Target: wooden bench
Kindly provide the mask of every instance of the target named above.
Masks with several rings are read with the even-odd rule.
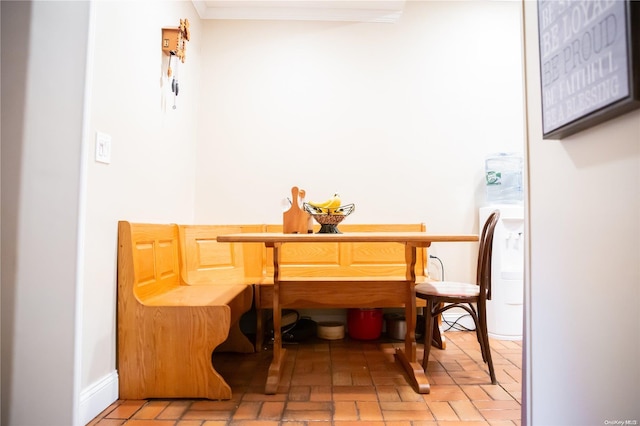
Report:
[[[403,245],[395,243],[288,243],[281,246],[280,277],[284,279],[296,277],[322,278],[328,280],[355,277],[371,277],[372,282],[382,278],[396,277],[400,280],[405,280],[406,269],[405,250]],[[264,331],[264,312],[273,307],[273,251],[264,249],[264,280],[255,283],[255,303],[257,314],[256,349],[261,348]],[[426,228],[422,222],[415,224],[341,224],[339,229],[344,232],[425,232]],[[418,281],[426,279],[427,249],[422,247],[417,249],[417,258],[415,270]],[[266,225],[266,232],[282,232],[282,225]],[[424,301],[418,301],[418,306],[424,306]],[[372,301],[372,307],[381,305]],[[345,307],[350,302],[345,299]],[[384,306],[389,308],[400,306]],[[326,306],[330,308],[339,306]]]
[[[212,354],[215,348],[243,352],[253,352],[253,344],[240,332],[238,321],[241,315],[250,309],[253,296],[252,286],[245,280],[244,249],[241,245],[215,242],[218,234],[243,232],[242,227],[224,226],[180,226],[173,224],[137,224],[121,221],[119,225],[118,264],[118,349],[119,399],[185,398],[231,399],[231,388],[212,366]],[[263,228],[249,228],[255,231]]]
[[[259,243],[217,243],[217,235],[251,232],[281,232],[282,225],[211,225],[137,224],[121,221],[119,227],[118,270],[118,367],[121,399],[184,398],[230,399],[232,390],[213,367],[211,359],[213,351],[253,352],[254,346],[240,330],[239,319],[255,302],[258,314],[255,347],[261,348],[264,331],[263,312],[273,307],[273,252]],[[283,277],[322,277],[326,279],[359,276],[382,277],[405,276],[405,250],[401,244],[327,243],[300,244],[293,243],[283,245],[281,271]],[[373,231],[425,231],[425,224],[390,224],[356,225],[342,224],[339,229],[350,232]],[[420,248],[417,253],[416,276],[424,278],[427,258],[426,249]]]

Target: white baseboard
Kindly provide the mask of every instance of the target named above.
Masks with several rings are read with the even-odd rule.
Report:
[[[117,371],[113,371],[81,392],[80,397],[80,416],[81,424],[86,425],[114,402],[118,399],[118,376]]]

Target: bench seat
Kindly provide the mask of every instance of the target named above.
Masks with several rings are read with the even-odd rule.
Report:
[[[203,285],[197,286],[180,286],[159,295],[151,297],[145,300],[145,305],[150,306],[212,306],[227,305],[233,302],[240,295],[246,291],[247,286],[231,285],[223,285],[207,286]]]
[[[239,319],[252,306],[253,288],[237,276],[243,277],[242,251],[228,244],[213,244],[216,235],[210,237],[203,250],[188,254],[180,251],[186,244],[180,238],[179,226],[174,224],[137,224],[121,221],[119,225],[118,262],[118,353],[119,399],[186,398],[231,399],[231,388],[212,366],[212,355],[215,350],[230,350],[242,352],[253,352],[253,344],[240,332]],[[209,262],[201,275],[197,269],[189,270],[187,264],[193,258]],[[182,277],[192,278],[197,284],[191,284]],[[239,266],[241,271],[233,271]]]

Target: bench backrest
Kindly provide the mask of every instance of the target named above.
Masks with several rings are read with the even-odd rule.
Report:
[[[144,224],[121,221],[119,227],[118,282],[119,291],[126,295],[133,294],[141,302],[164,293],[180,285],[221,284],[247,284],[258,283],[273,276],[273,251],[265,248],[263,244],[217,243],[217,235],[247,232],[282,232],[282,225],[200,225]],[[363,276],[404,276],[406,271],[404,245],[395,243],[289,243],[282,246],[281,277],[340,277]],[[342,232],[425,231],[425,224],[340,224]],[[425,276],[427,253],[425,248],[419,248],[417,252],[416,276]]]
[[[181,243],[182,263],[182,278],[185,283],[190,285],[209,284],[250,284],[258,281],[258,277],[262,277],[262,254],[259,249],[255,254],[256,247],[238,243],[220,243],[216,241],[218,235],[248,232],[263,232],[264,225],[179,225],[179,231]]]
[[[149,298],[162,294],[171,289],[181,285],[180,270],[179,238],[177,225],[169,224],[142,224],[119,221],[118,226],[118,290],[125,299],[132,293],[141,303]]]
[[[405,251],[404,245],[396,243],[288,243],[282,245],[281,252],[280,277],[334,277],[373,276],[404,276],[406,272]],[[386,232],[390,231],[399,232],[425,232],[425,224],[340,224],[339,229],[343,232]],[[426,248],[418,248],[415,271],[417,276],[425,276],[426,260]],[[267,278],[273,275],[273,251],[269,249],[266,253]],[[282,232],[282,225],[267,225],[267,232]]]

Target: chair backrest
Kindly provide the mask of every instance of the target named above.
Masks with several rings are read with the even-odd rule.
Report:
[[[477,267],[477,283],[480,287],[480,300],[491,300],[491,280],[492,258],[493,239],[495,228],[500,217],[500,212],[496,209],[488,217],[484,225],[480,240]]]

